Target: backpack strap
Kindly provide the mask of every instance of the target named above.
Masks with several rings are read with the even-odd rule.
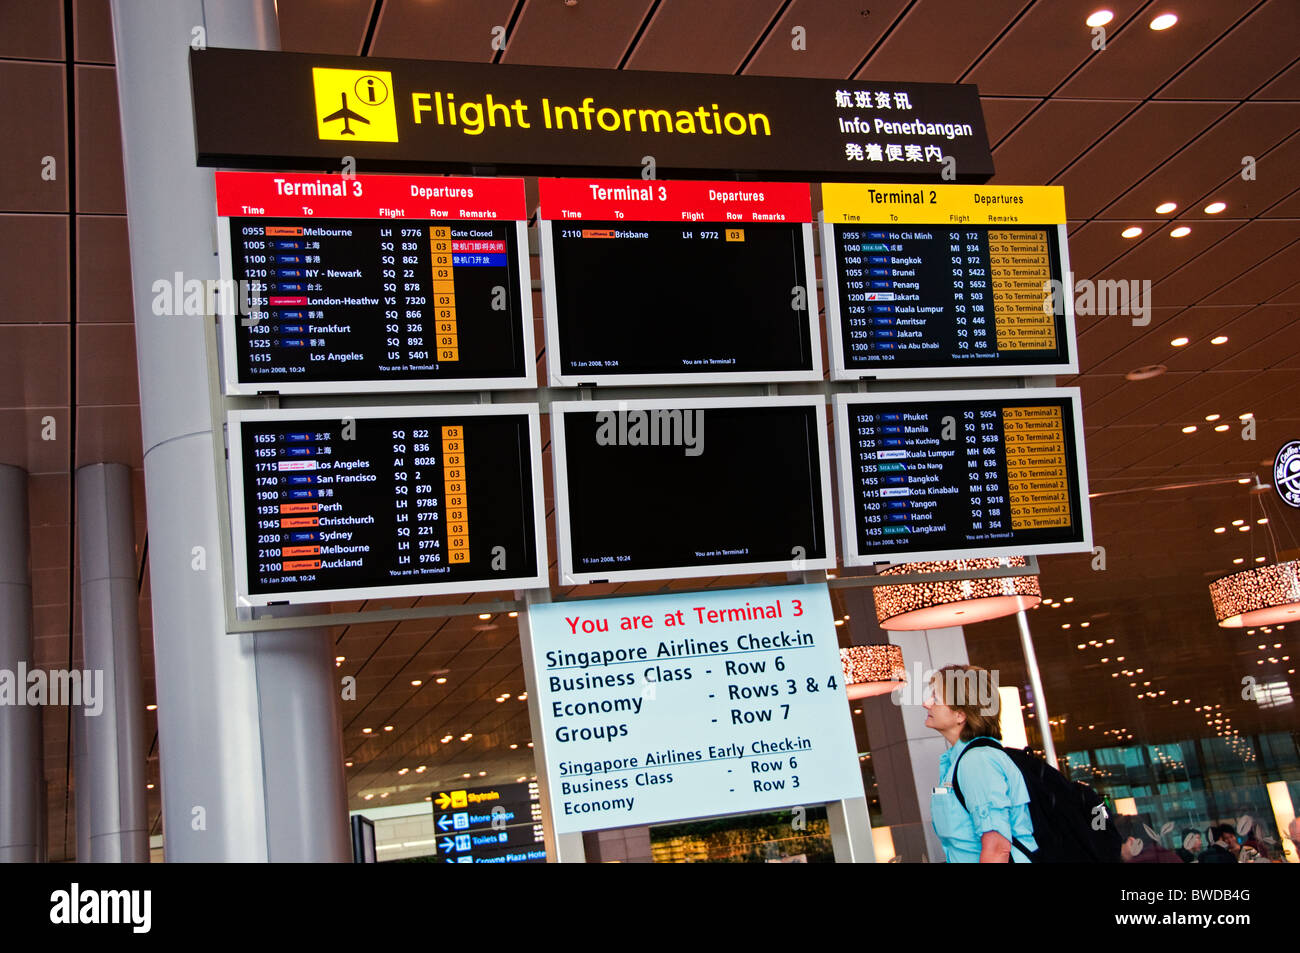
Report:
[[[995,748],[999,750],[1004,750],[1002,745],[996,740],[986,737],[979,737],[969,742],[958,757],[953,769],[952,778],[952,784],[954,792],[962,808],[969,813],[964,796],[961,791],[958,776],[958,769],[962,760],[972,748]],[[1020,841],[1013,836],[1010,842],[1032,861],[1032,854]]]

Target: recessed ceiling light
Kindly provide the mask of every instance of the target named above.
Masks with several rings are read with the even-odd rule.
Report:
[[[1218,214],[1226,209],[1226,204],[1220,201],[1216,201],[1206,206],[1204,212],[1208,214]]]
[[[396,772],[401,776],[405,776],[409,772],[410,768],[403,767]]]
[[[1168,370],[1165,365],[1156,364],[1143,366],[1126,373],[1125,378],[1130,381],[1138,381],[1150,379],[1164,374]]]
[[[1228,337],[1225,335],[1220,335],[1211,339],[1211,344],[1216,345],[1220,345],[1225,343],[1228,341]]]
[[[368,727],[362,729],[362,733],[364,734],[368,734],[372,733],[373,729]]]
[[[1139,226],[1130,226],[1121,232],[1122,237],[1129,239],[1135,238],[1143,233],[1143,229]]]
[[[447,681],[446,677],[440,677],[435,680],[436,684],[445,684]]]
[[[492,617],[490,613],[481,613],[477,616],[481,620],[488,620]]]
[[[1212,422],[1216,421],[1220,419],[1221,415],[1216,413],[1217,414],[1211,414],[1206,416],[1205,419],[1208,422]]]
[[[1238,484],[1248,484],[1252,481],[1247,477],[1242,477],[1237,480]]]
[[[424,683],[419,679],[415,679],[410,682],[413,687],[419,687]]]
[[[1106,25],[1114,18],[1113,12],[1108,9],[1101,9],[1092,13],[1086,18],[1085,22],[1088,27],[1094,28]]]
[[[345,763],[345,767],[351,767],[353,766],[353,762],[351,761],[346,761]]]
[[[1239,420],[1245,420],[1252,419],[1254,415],[1250,412],[1239,415]]]
[[[1170,344],[1174,347],[1181,347],[1187,345],[1190,339],[1184,336],[1180,336],[1171,340]]]
[[[146,711],[156,711],[158,706],[155,704],[150,704],[146,706]]]
[[[1180,226],[1170,231],[1170,236],[1174,238],[1180,238],[1190,234],[1191,230],[1189,226]]]
[[[449,743],[452,739],[452,735],[448,734],[441,738],[440,742],[444,744]]]
[[[1150,29],[1157,31],[1163,31],[1175,25],[1178,21],[1177,15],[1172,13],[1165,13],[1157,16],[1149,22]]]
[[[1263,525],[1268,523],[1268,517],[1262,517],[1256,520],[1257,525]]]
[[[1249,532],[1251,528],[1247,525],[1241,525],[1243,526],[1238,526],[1238,530],[1241,532]]]
[[[415,769],[416,773],[422,773],[427,770],[427,766],[423,765],[420,765]]]
[[[390,725],[384,725],[383,730],[387,732],[392,732],[390,731],[394,730],[394,726]]]
[[[1254,559],[1258,563],[1263,562],[1267,559],[1266,558],[1265,556],[1259,556]]]
[[[1165,202],[1157,206],[1155,210],[1157,214],[1167,214],[1171,213],[1177,209],[1177,204],[1173,202]]]
[[[843,626],[844,623],[842,619],[836,619],[833,624],[836,626]]]
[[[1223,432],[1229,429],[1229,424],[1221,424],[1214,427],[1215,432]]]
[[[1197,431],[1197,427],[1196,425],[1183,426],[1182,433],[1189,434]]]
[[[341,663],[345,661],[345,657],[343,656],[339,656],[335,657],[335,663]]]
[[[1233,559],[1233,564],[1240,564],[1244,562],[1244,558],[1238,557]]]

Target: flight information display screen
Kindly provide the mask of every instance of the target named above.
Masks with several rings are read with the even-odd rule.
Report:
[[[835,550],[829,533],[831,499],[825,442],[825,406],[822,397],[777,397],[769,398],[567,402],[552,404],[551,415],[561,582],[666,578],[833,567]]]
[[[523,183],[516,179],[467,179],[430,177],[294,175],[216,172],[223,286],[226,377],[228,393],[426,390],[531,385],[535,379]]]
[[[371,409],[233,411],[228,421],[237,594],[242,606],[365,598],[379,595],[466,592],[544,585],[547,565],[541,497],[537,406],[505,404]]]
[[[654,383],[821,379],[821,347],[810,275],[814,275],[809,186],[789,183],[735,183],[544,179],[540,181],[540,228],[549,365],[552,383]]]
[[[1068,269],[1063,204],[1056,209],[1058,189],[998,189],[962,186],[920,187],[827,186],[823,231],[826,302],[837,377],[948,376],[954,371],[972,376],[1033,373],[1063,373],[1075,371],[1072,295],[1064,294],[1062,280]],[[992,199],[1027,199],[1028,211],[1010,217]],[[1048,224],[1034,222],[1033,215],[1046,215]],[[898,215],[890,198],[904,203]]]
[[[836,399],[836,426],[841,498],[841,513],[846,565],[970,555],[1021,555],[1090,551],[1091,533],[1078,389],[1037,390],[937,392],[901,395],[840,394]]]

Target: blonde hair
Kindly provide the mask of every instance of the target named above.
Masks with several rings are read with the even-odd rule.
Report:
[[[969,741],[977,737],[986,736],[1001,740],[1000,715],[1000,697],[993,695],[990,709],[981,704],[977,683],[990,679],[990,673],[982,668],[970,665],[952,664],[935,671],[933,678],[936,699],[954,711],[966,715],[960,734],[960,740]]]

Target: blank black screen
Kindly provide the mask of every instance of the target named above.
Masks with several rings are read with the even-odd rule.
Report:
[[[581,573],[719,565],[825,557],[827,549],[822,520],[822,479],[816,428],[824,426],[819,407],[742,407],[703,410],[701,454],[689,457],[682,446],[601,445],[597,440],[600,423],[595,412],[565,413],[565,465],[568,477],[569,523],[574,571]]]

